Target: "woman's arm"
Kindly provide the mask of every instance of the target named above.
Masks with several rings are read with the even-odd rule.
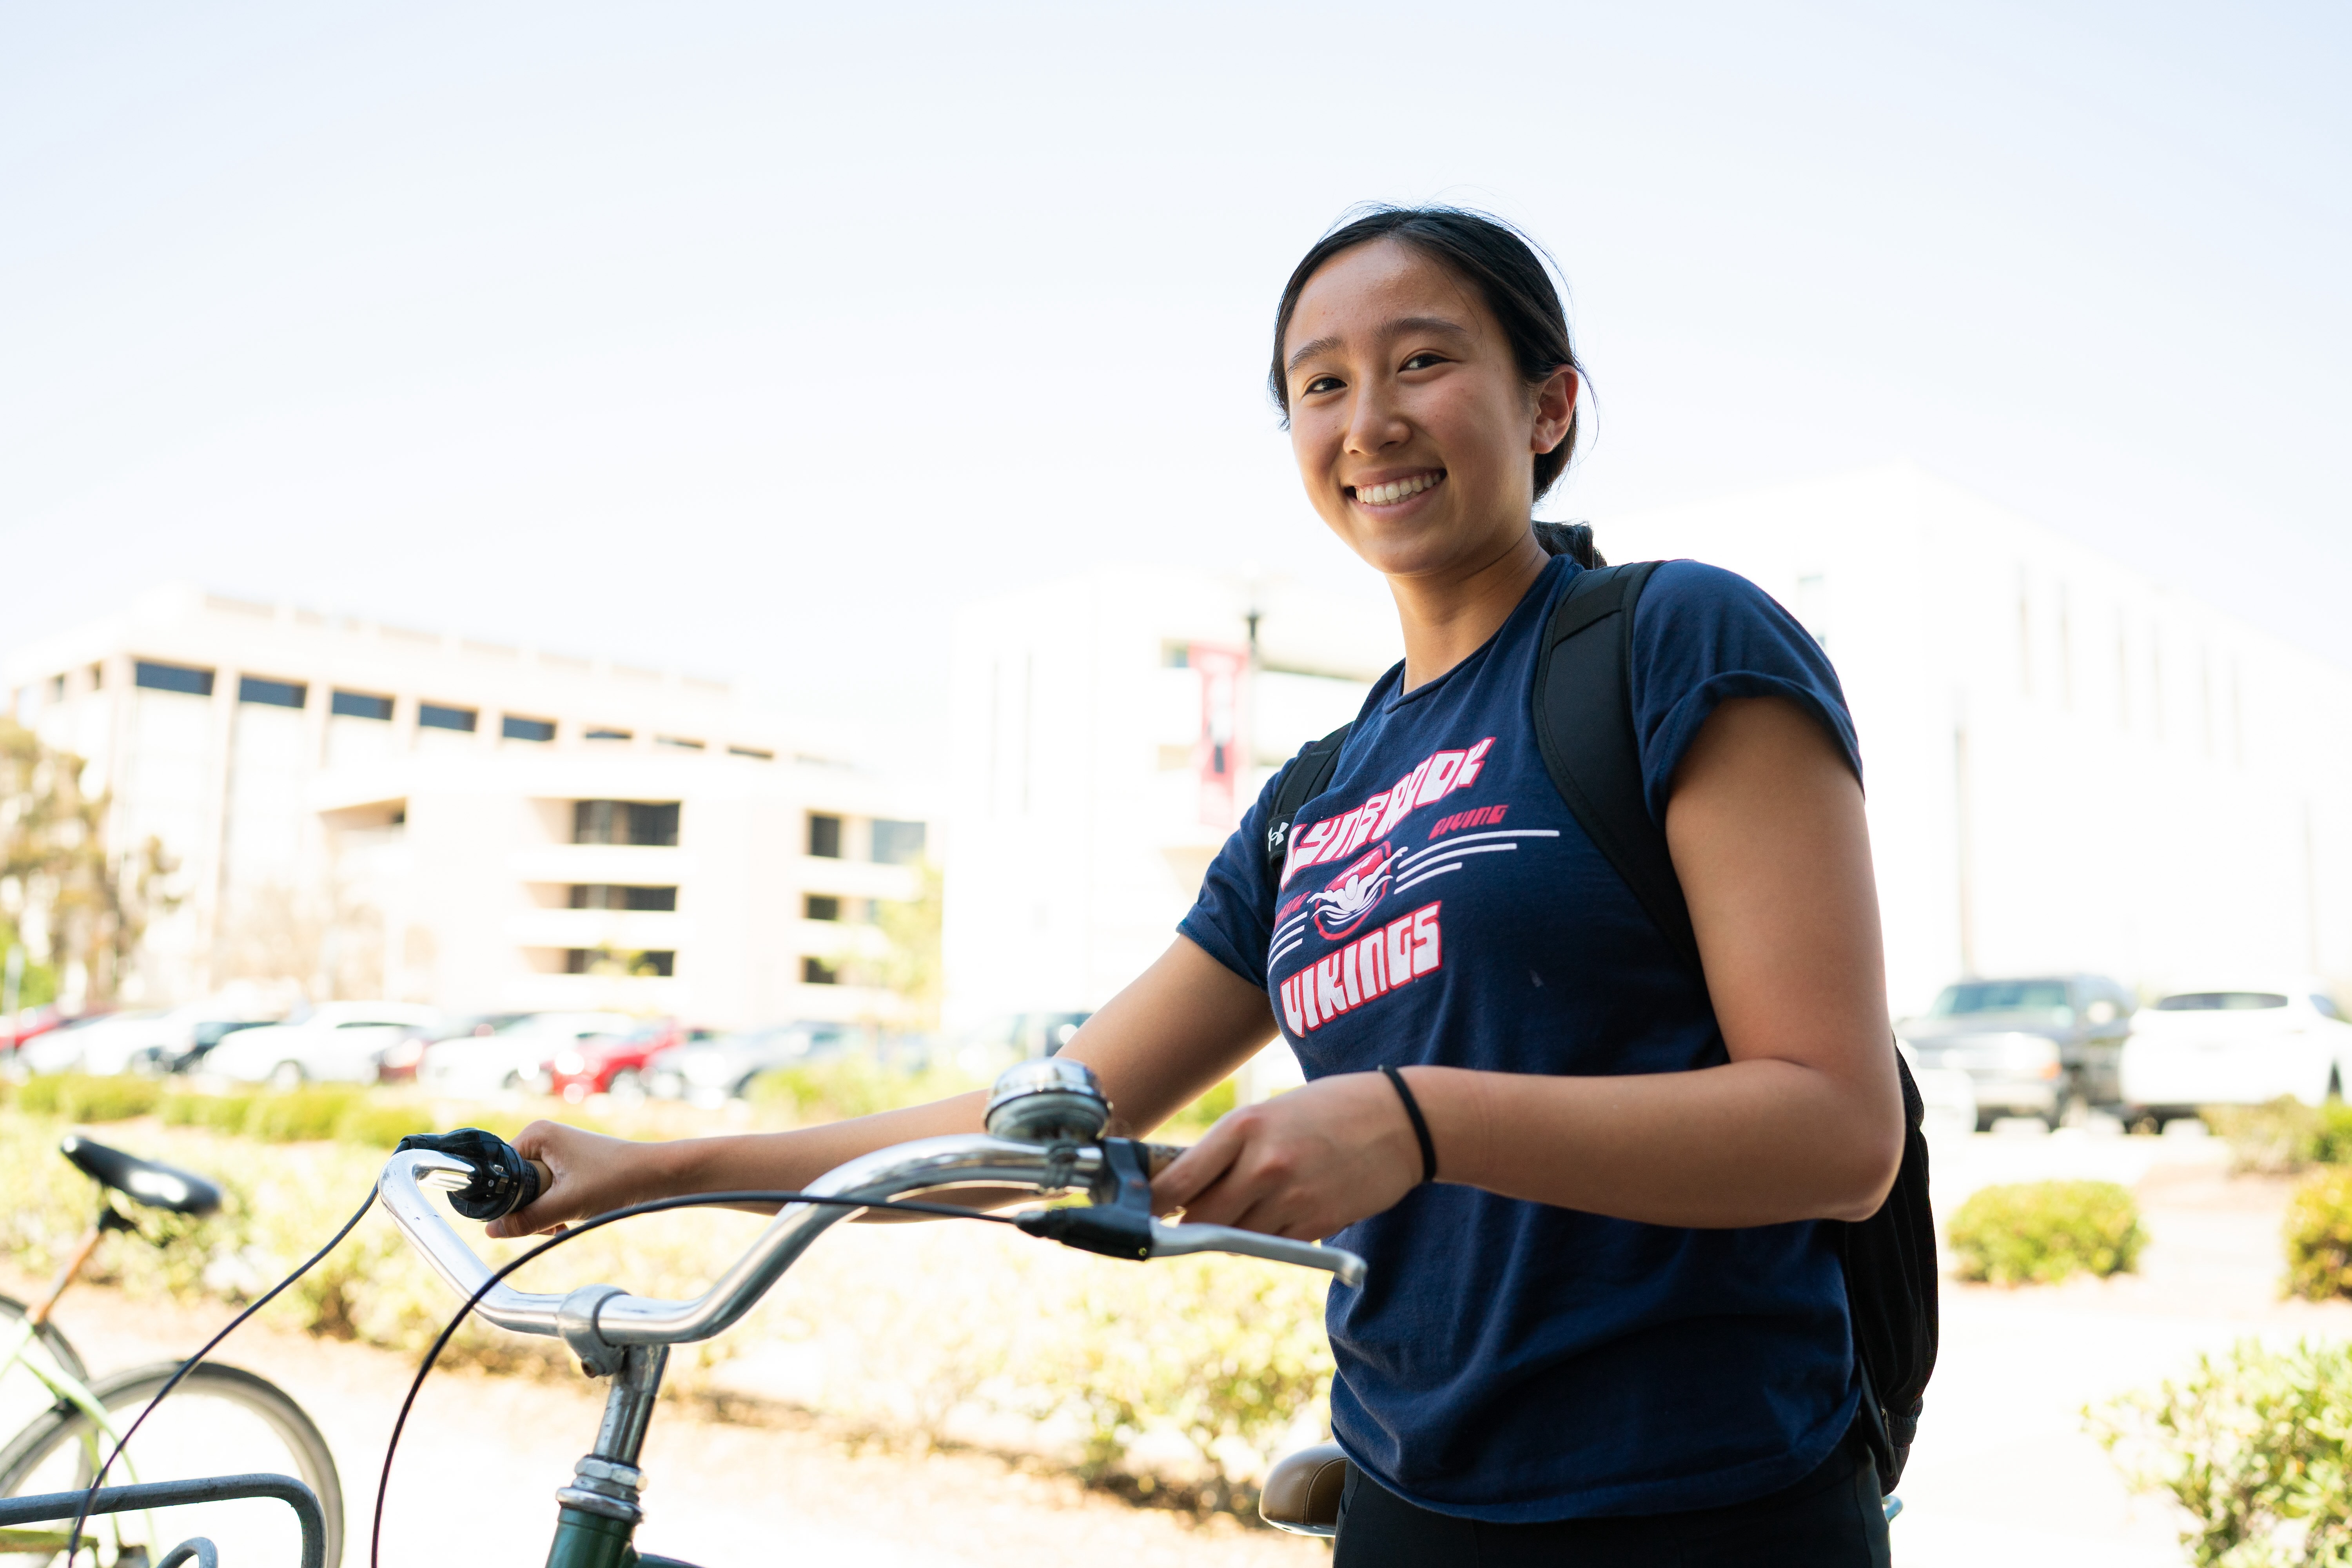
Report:
[[[638,1143],[541,1121],[528,1126],[515,1142],[520,1152],[549,1165],[553,1179],[547,1192],[527,1208],[490,1225],[491,1237],[520,1236],[647,1199],[686,1193],[798,1188],[843,1163],[887,1145],[931,1136],[981,1131],[985,1094],[973,1092],[933,1103],[793,1131]],[[1181,936],[1157,962],[1084,1024],[1064,1052],[1097,1071],[1122,1131],[1148,1131],[1229,1074],[1273,1036],[1275,1028],[1266,995]],[[957,1199],[982,1204],[1031,1194],[975,1190]]]
[[[1811,716],[1779,698],[1726,701],[1703,726],[1675,778],[1665,834],[1689,906],[1729,1063],[1699,1071],[1619,1077],[1527,1076],[1422,1066],[1404,1072],[1430,1125],[1441,1179],[1565,1207],[1663,1225],[1721,1228],[1818,1217],[1860,1219],[1875,1211],[1894,1181],[1902,1146],[1900,1101],[1885,997],[1878,917],[1861,791],[1843,756]],[[1155,1195],[1196,1218],[1309,1239],[1390,1206],[1420,1178],[1422,1156],[1398,1095],[1380,1074],[1339,1075],[1227,1117],[1155,1184]]]

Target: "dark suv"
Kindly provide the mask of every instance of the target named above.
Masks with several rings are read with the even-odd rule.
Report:
[[[1978,1130],[1986,1131],[2002,1114],[2040,1117],[2053,1129],[2094,1106],[2115,1105],[2121,1100],[2120,1058],[2136,1003],[2128,991],[2105,976],[2079,973],[2067,976],[1965,980],[1946,987],[1926,1016],[1902,1021],[1896,1027],[1922,1067],[1966,1070],[1978,1099]]]

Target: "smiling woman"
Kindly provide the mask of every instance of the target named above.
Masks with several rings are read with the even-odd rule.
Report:
[[[1834,1223],[1879,1213],[1905,1144],[1854,734],[1835,675],[1816,642],[1753,584],[1693,562],[1658,564],[1618,606],[1632,734],[1624,789],[1687,902],[1688,933],[1663,925],[1559,794],[1531,700],[1558,613],[1600,563],[1587,531],[1530,521],[1573,454],[1586,391],[1558,295],[1534,247],[1494,219],[1449,209],[1381,209],[1334,230],[1297,268],[1280,299],[1272,373],[1305,489],[1318,514],[1391,589],[1407,649],[1346,731],[1273,780],[1217,858],[1170,949],[1087,1021],[1061,1052],[1094,1068],[1128,1131],[1160,1125],[1280,1035],[1306,1069],[1304,1088],[1228,1113],[1152,1184],[1161,1209],[1297,1239],[1328,1238],[1373,1260],[1366,1280],[1330,1290],[1334,1431],[1347,1459],[1336,1568],[1496,1563],[1884,1564],[1885,1539]],[[908,1139],[980,1129],[978,1095],[791,1132],[644,1147],[537,1123],[517,1143],[553,1173],[539,1201],[497,1226],[513,1236],[668,1194],[794,1186],[852,1157]]]

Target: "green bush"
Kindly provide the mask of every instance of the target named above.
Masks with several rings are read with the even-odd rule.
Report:
[[[241,1131],[257,1096],[247,1094],[211,1095],[189,1092],[168,1094],[159,1104],[159,1118],[167,1125],[202,1127],[232,1133]]]
[[[50,1116],[75,1122],[92,1123],[116,1121],[145,1115],[155,1110],[163,1096],[160,1084],[151,1079],[67,1073],[35,1077],[26,1081],[17,1091],[16,1107],[27,1114]]]
[[[422,1106],[394,1102],[374,1102],[362,1100],[347,1110],[335,1125],[334,1135],[344,1142],[382,1149],[394,1149],[404,1136],[431,1132],[436,1129],[434,1117]]]
[[[2318,1108],[2309,1107],[2289,1096],[2262,1105],[2201,1108],[2200,1114],[2231,1147],[2233,1168],[2243,1173],[2290,1173],[2314,1165],[2352,1163],[2352,1106],[2334,1100]]]
[[[1155,1131],[1154,1137],[1184,1136],[1197,1138],[1237,1105],[1237,1088],[1234,1080],[1229,1079],[1214,1086]]]
[[[850,1053],[817,1061],[769,1070],[753,1079],[745,1096],[755,1108],[801,1124],[826,1123],[928,1102],[968,1090],[976,1085],[947,1068],[910,1072],[887,1068],[863,1054]]]
[[[239,1131],[246,1136],[266,1142],[294,1142],[320,1141],[334,1137],[344,1117],[362,1107],[365,1096],[358,1087],[319,1087],[299,1089],[256,1097]]]
[[[2249,1339],[2221,1358],[2200,1357],[2191,1378],[2084,1412],[2090,1430],[2111,1450],[2135,1489],[2167,1491],[2196,1521],[2180,1538],[2198,1568],[2338,1568],[2352,1562],[2352,1349],[2299,1343],[2290,1351],[2272,1351]]]
[[[2288,1268],[2285,1288],[2289,1294],[2316,1300],[2352,1296],[2352,1168],[2340,1167],[2319,1173],[2303,1183],[2290,1199],[2284,1228]]]
[[[2049,1181],[1982,1188],[1966,1201],[1947,1227],[1959,1278],[1996,1284],[2054,1283],[2084,1271],[2101,1277],[2133,1270],[2146,1238],[2134,1201],[2124,1188],[2109,1182]]]

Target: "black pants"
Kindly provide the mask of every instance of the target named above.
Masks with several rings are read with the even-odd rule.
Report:
[[[1488,1523],[1436,1513],[1399,1499],[1350,1466],[1344,1489],[1333,1568],[1888,1568],[1887,1531],[1874,1469],[1850,1442],[1802,1480],[1780,1491],[1746,1503],[1671,1514],[1532,1523]]]

